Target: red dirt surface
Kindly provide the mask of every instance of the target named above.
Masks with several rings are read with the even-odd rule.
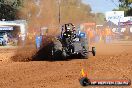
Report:
[[[10,61],[10,57],[14,55],[15,49],[15,48],[12,49],[2,48],[0,52],[0,79],[0,88],[83,88],[79,83],[78,79],[80,78],[80,72],[82,68],[88,73],[88,77],[91,79],[131,79],[132,81],[132,74],[131,76],[132,70],[132,42],[115,42],[111,44],[101,44],[103,43],[97,44],[92,44],[97,47],[96,48],[97,52],[97,54],[94,58],[90,53],[90,55],[89,59],[72,59],[68,61],[41,61],[18,62],[16,62]],[[117,87],[111,86],[103,86],[97,87],[99,86],[93,87],[92,86],[87,88],[117,88]],[[132,88],[132,86],[127,86],[129,87],[123,86],[125,87],[119,87],[120,88]],[[24,51],[28,53],[29,53],[30,50]],[[7,58],[6,59],[6,60],[3,59]]]

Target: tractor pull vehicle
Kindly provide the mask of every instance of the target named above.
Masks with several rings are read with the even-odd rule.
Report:
[[[88,58],[89,54],[89,52],[93,52],[92,53],[94,57],[96,53],[95,48],[96,47],[92,47],[92,51],[89,51],[88,42],[87,36],[86,36],[85,32],[84,32],[80,29],[76,29],[74,25],[71,23],[67,23],[69,24],[64,24],[61,29],[61,34],[57,37],[54,39],[52,48],[51,52],[52,50],[52,54],[53,58],[58,58],[62,57],[63,59],[73,55],[78,55],[82,57],[80,58]]]

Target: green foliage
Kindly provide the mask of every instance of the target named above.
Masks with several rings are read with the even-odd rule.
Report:
[[[132,0],[119,0],[119,6],[118,10],[121,10],[125,11],[125,15],[128,16],[132,16]]]
[[[104,24],[104,20],[105,16],[103,13],[97,13],[96,12],[95,17],[96,24]]]
[[[0,0],[0,19],[13,20],[14,20],[18,18],[17,13],[22,6],[22,4],[23,0]]]
[[[104,22],[104,17],[105,17],[103,13],[91,13],[92,9],[91,9],[90,5],[82,3],[81,0],[61,0],[63,1],[61,5],[62,9],[61,8],[62,15],[62,19],[66,20],[64,21],[69,21],[67,20],[72,21],[75,23],[76,22],[81,22],[79,23],[83,22],[81,23],[86,22],[96,22],[98,24],[103,24]]]

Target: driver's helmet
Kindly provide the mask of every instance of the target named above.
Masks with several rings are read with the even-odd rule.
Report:
[[[70,31],[70,27],[67,27],[66,31],[69,32]]]
[[[73,28],[74,30],[75,26],[73,23]]]

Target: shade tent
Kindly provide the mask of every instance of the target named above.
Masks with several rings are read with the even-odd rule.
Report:
[[[124,22],[120,22],[120,25],[131,25],[132,27],[132,21],[128,21]]]
[[[21,34],[25,34],[26,32],[26,21],[24,20],[17,20],[15,21],[0,21],[0,30],[13,30],[13,26],[17,26],[21,28],[20,29]]]
[[[11,26],[0,26],[0,32],[2,30],[6,31],[9,30],[13,30],[13,27]]]

